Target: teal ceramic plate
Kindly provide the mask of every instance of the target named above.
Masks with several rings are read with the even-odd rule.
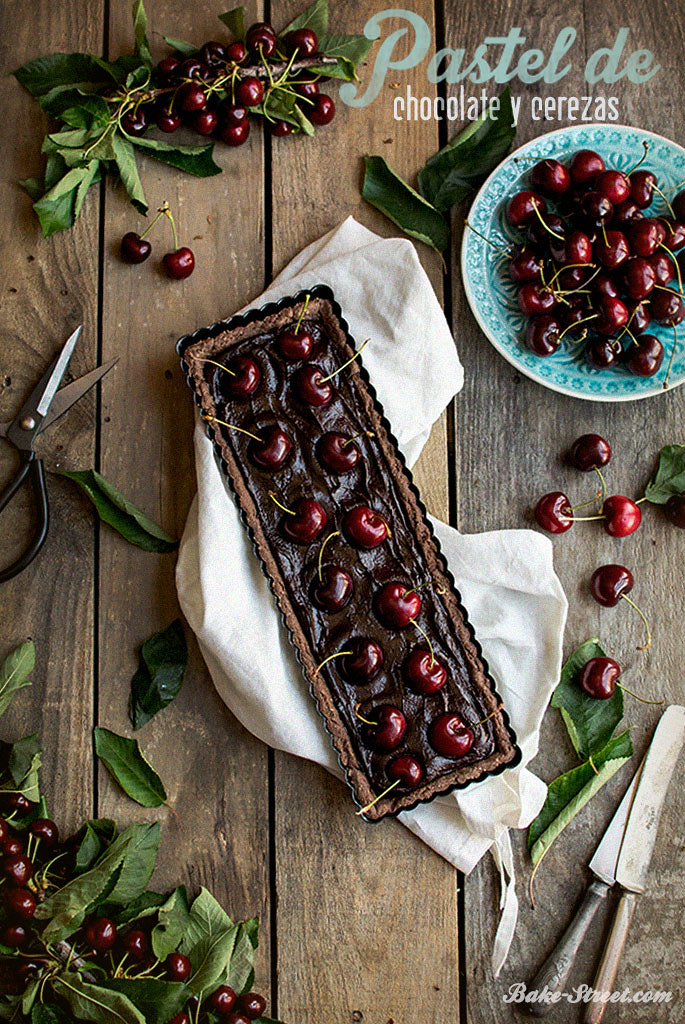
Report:
[[[599,371],[592,368],[585,362],[577,343],[564,339],[555,355],[545,358],[537,357],[524,346],[525,318],[520,312],[516,300],[517,287],[509,277],[506,260],[466,226],[462,246],[462,275],[467,298],[480,327],[500,354],[525,375],[552,390],[581,399],[600,401],[629,401],[664,393],[664,381],[673,342],[673,329],[652,324],[648,330],[660,338],[665,349],[665,360],[660,370],[654,378],[637,378],[623,367]],[[522,146],[498,166],[478,192],[468,218],[474,228],[497,245],[505,248],[520,239],[522,235],[507,223],[504,213],[508,198],[518,190],[528,187],[531,163],[515,161],[514,157],[555,158],[568,163],[575,150],[589,148],[601,153],[608,167],[629,171],[643,155],[643,140],[649,144],[649,151],[643,167],[656,173],[660,189],[665,191],[685,179],[685,149],[671,141],[647,131],[630,127],[593,124],[563,128],[544,135]],[[671,389],[685,382],[685,322],[678,328],[679,338],[669,383]],[[665,204],[658,197],[646,213],[667,213]]]

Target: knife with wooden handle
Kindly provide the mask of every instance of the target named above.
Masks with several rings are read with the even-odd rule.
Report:
[[[615,879],[622,889],[612,927],[598,970],[593,987],[598,994],[612,992],[638,895],[645,891],[649,866],[656,842],[658,826],[668,789],[685,736],[685,707],[671,705],[663,714],[658,724],[642,768],[640,778],[632,800],[616,864]],[[597,1001],[588,1004],[584,1024],[600,1024],[608,1002]]]

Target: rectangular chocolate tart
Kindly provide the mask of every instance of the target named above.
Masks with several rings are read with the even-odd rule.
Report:
[[[368,821],[375,821],[497,773],[519,761],[520,751],[439,546],[363,365],[332,292],[323,285],[183,337],[177,347],[223,471],[227,477],[356,800]],[[296,341],[282,342],[284,332],[294,332],[303,313]]]

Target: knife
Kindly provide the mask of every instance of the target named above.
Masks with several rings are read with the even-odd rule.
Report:
[[[540,992],[546,988],[551,993],[563,990],[582,942],[596,913],[613,886],[621,843],[634,795],[637,788],[642,767],[642,763],[638,768],[597,848],[589,866],[594,876],[573,918],[554,949],[529,985],[529,989]],[[550,1002],[534,1002],[527,1007],[534,1016],[543,1016],[551,1011],[554,1004]]]
[[[655,846],[659,822],[669,786],[685,736],[685,707],[671,705],[663,714],[658,724],[642,768],[641,775],[630,809],[616,865],[615,879],[622,890],[607,943],[602,956],[593,987],[597,993],[612,992],[638,895],[645,891],[648,871]],[[588,1004],[584,1024],[599,1024],[609,1003],[599,1001]]]
[[[644,760],[638,768],[594,854],[589,866],[594,877],[574,917],[554,949],[529,985],[529,989],[540,992],[546,987],[550,994],[563,990],[584,937],[598,909],[606,898],[617,879],[618,864],[624,835],[645,762]],[[653,737],[650,755],[653,749],[660,763],[659,746],[666,730],[670,730],[672,723],[685,720],[685,709],[673,704],[663,715]],[[541,1001],[529,1004],[528,1009],[534,1016],[543,1016],[551,1011],[554,1003]],[[678,744],[672,759],[673,765],[677,757]],[[586,1024],[596,1024],[594,1017]]]

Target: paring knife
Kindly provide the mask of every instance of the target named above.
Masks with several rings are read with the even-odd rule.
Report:
[[[655,846],[659,822],[669,786],[685,736],[685,707],[671,705],[663,714],[658,724],[642,768],[641,776],[630,810],[618,857],[615,878],[623,890],[615,914],[611,930],[595,979],[593,987],[599,993],[612,991],[638,895],[645,891],[648,871]],[[604,1002],[593,1002],[588,1005],[584,1024],[599,1024],[608,1004]]]
[[[584,937],[598,909],[617,880],[618,863],[625,831],[645,764],[644,760],[637,770],[589,865],[594,877],[574,917],[554,949],[529,985],[530,990],[542,991],[545,987],[551,993],[563,990]],[[679,731],[680,740],[675,749],[667,776],[666,787],[685,733],[685,709],[674,704],[665,711],[655,731],[648,757],[654,753],[659,764],[658,772],[663,772],[660,747],[666,731]],[[536,1016],[542,1016],[550,1012],[554,1004],[550,1002],[536,1002],[528,1005],[529,1012]],[[600,1018],[588,1018],[587,1024],[595,1024]],[[604,1008],[595,1004],[594,1009]]]

